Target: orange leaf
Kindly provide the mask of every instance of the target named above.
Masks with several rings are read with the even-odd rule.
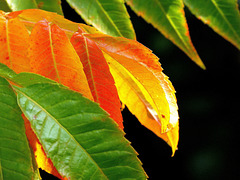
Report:
[[[178,115],[175,95],[175,91],[171,83],[165,75],[163,74],[162,69],[157,57],[147,48],[136,41],[123,38],[116,38],[105,35],[93,34],[85,34],[86,37],[91,39],[96,42],[101,49],[105,52],[105,57],[108,62],[118,90],[120,99],[123,103],[127,105],[130,111],[138,118],[141,123],[167,142],[172,148],[174,153],[177,148],[178,140]]]
[[[30,37],[30,41],[29,56],[31,60],[31,72],[39,74],[54,80],[67,86],[71,89],[79,92],[83,94],[86,98],[92,99],[92,97],[82,65],[78,56],[71,44],[65,33],[55,24],[51,25],[45,20],[37,22],[33,29]]]
[[[0,62],[5,64],[12,69],[17,73],[25,71],[25,72],[30,70],[30,67],[29,60],[27,57],[27,52],[29,39],[29,35],[27,30],[24,25],[20,22],[18,18],[14,18],[17,14],[12,14],[12,16],[6,15],[3,12],[1,16],[0,14],[0,35],[1,33],[0,42]]]
[[[86,76],[88,80],[88,83],[92,93],[95,102],[99,103],[101,107],[107,111],[110,115],[110,117],[116,121],[121,129],[123,129],[122,118],[121,111],[120,110],[121,106],[114,80],[109,70],[109,68],[101,50],[98,47],[92,40],[88,39],[83,36],[78,32],[76,32],[71,39],[71,43],[72,43],[84,67],[84,71]]]

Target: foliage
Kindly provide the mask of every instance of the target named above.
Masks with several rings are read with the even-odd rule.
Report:
[[[178,116],[175,91],[171,83],[163,73],[157,57],[148,48],[137,42],[135,33],[123,0],[116,0],[112,1],[102,0],[87,1],[81,0],[66,0],[78,12],[87,23],[93,25],[95,28],[82,24],[78,24],[64,19],[60,0],[24,0],[0,0],[0,9],[7,11],[11,9],[12,13],[0,12],[0,63],[0,81],[2,87],[0,97],[1,120],[7,128],[0,130],[1,137],[0,152],[0,179],[24,179],[39,178],[38,167],[62,179],[118,179],[125,178],[146,179],[147,175],[142,168],[136,153],[124,137],[121,110],[126,105],[142,124],[170,145],[174,154],[177,148],[178,140]],[[240,17],[236,0],[212,0],[206,3],[195,0],[190,1],[186,0],[152,0],[148,2],[140,0],[126,0],[127,4],[140,16],[150,23],[188,55],[200,67],[205,68],[191,41],[187,23],[184,12],[185,3],[193,14],[234,45],[240,50]],[[17,128],[21,136],[11,136],[12,127]],[[18,167],[18,159],[27,162]],[[12,118],[13,112],[17,112],[16,117]],[[58,15],[47,11],[57,12]],[[26,137],[24,131],[24,124],[26,131]],[[16,157],[15,163],[11,164]]]

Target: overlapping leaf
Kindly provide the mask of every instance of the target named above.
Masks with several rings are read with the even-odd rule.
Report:
[[[75,92],[62,88],[57,85],[49,84],[37,84],[24,88],[16,88],[18,95],[18,102],[22,110],[30,122],[35,132],[43,146],[45,151],[52,160],[55,166],[62,175],[72,179],[114,179],[129,178],[146,179],[146,176],[137,157],[135,152],[131,147],[128,141],[125,140],[122,133],[117,126],[99,106]]]
[[[88,39],[82,35],[78,32],[76,32],[71,39],[71,43],[72,43],[76,51],[79,56],[84,68],[84,71],[88,81],[88,84],[92,93],[95,102],[99,103],[101,107],[109,113],[111,118],[113,118],[118,124],[121,129],[123,129],[122,118],[121,111],[120,110],[121,106],[114,80],[109,70],[109,68],[101,50],[99,48],[92,40]]]
[[[233,44],[234,45],[240,50],[240,16],[238,7],[237,0],[210,0],[206,1],[192,0],[184,0],[185,3],[191,11],[194,14],[205,23],[209,25],[211,28]]]
[[[47,10],[45,11],[55,12],[61,15],[63,15],[61,4],[61,0],[36,0],[37,6],[40,9]]]
[[[16,96],[13,91],[8,82],[0,76],[0,120],[1,124],[0,129],[0,180],[6,179],[17,180],[27,180],[32,179],[33,175],[32,163],[31,154],[25,133],[24,122],[21,117],[21,112],[17,104]]]
[[[27,56],[27,52],[29,41],[29,35],[27,30],[23,24],[16,18],[13,17],[17,15],[17,13],[10,15],[5,15],[3,12],[2,16],[0,13],[0,62],[5,64],[12,69],[17,72],[28,71],[30,70],[29,60]]]
[[[89,89],[86,77],[84,73],[82,65],[78,56],[71,44],[64,31],[59,28],[56,24],[50,25],[50,23],[45,20],[37,22],[33,29],[31,35],[30,45],[29,52],[29,56],[31,60],[31,72],[39,74],[49,78],[69,87],[73,90],[80,92],[86,97],[92,99],[91,93]]]
[[[162,73],[162,69],[158,61],[158,58],[148,49],[139,43],[135,41],[122,38],[115,38],[105,35],[93,34],[95,35],[86,34],[85,36],[96,42],[103,51],[107,54],[106,58],[109,64],[111,72],[115,80],[121,101],[128,106],[129,110],[137,117],[142,124],[151,130],[157,135],[165,140],[172,148],[174,153],[177,147],[178,139],[178,117],[176,99],[174,93],[175,91],[167,77]]]
[[[35,9],[37,8],[37,4],[35,0],[6,0],[6,1],[11,9],[11,10],[16,11],[22,10],[25,9]]]
[[[90,1],[82,0],[67,0],[67,1],[82,17],[87,23],[91,24],[98,29],[104,33],[114,36],[121,36],[126,37],[131,39],[135,39],[135,33],[125,6],[124,5],[124,1],[122,0],[94,0]]]
[[[184,11],[184,6],[182,0],[152,0],[147,2],[144,0],[125,0],[135,12],[139,15],[143,17],[146,21],[150,23],[162,33],[166,37],[169,39],[181,49],[197,64],[201,67],[205,68],[191,41],[188,30],[188,26],[185,18]]]

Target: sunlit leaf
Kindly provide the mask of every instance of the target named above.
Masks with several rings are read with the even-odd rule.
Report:
[[[67,1],[71,6],[72,8],[76,10],[87,23],[92,25],[104,33],[114,36],[120,36],[132,39],[135,39],[135,33],[125,6],[123,0],[91,0],[93,1],[85,0],[67,0]]]
[[[178,133],[169,132],[174,128],[175,132],[178,132],[178,115],[175,95],[175,91],[167,77],[162,73],[162,69],[157,57],[148,49],[146,47],[135,41],[122,38],[115,38],[105,35],[93,34],[95,35],[85,34],[86,37],[91,39],[96,42],[101,49],[105,52],[105,56],[107,60],[112,74],[116,83],[120,99],[138,119],[141,123],[167,142],[172,148],[174,153],[177,147],[178,139]],[[174,133],[174,137],[169,135]]]
[[[12,15],[14,16],[7,15],[0,15],[0,35],[1,33],[0,40],[0,62],[5,64],[12,69],[17,72],[28,71],[30,70],[30,66],[28,57],[27,56],[27,52],[29,39],[29,35],[27,30],[23,24],[16,18],[13,17],[15,16],[13,12]]]
[[[0,120],[1,124],[0,129],[0,177],[1,180],[27,180],[32,179],[33,175],[32,166],[32,162],[30,150],[25,133],[24,122],[21,116],[21,112],[17,104],[16,96],[8,82],[4,79],[0,77]]]
[[[72,89],[82,93],[86,97],[92,99],[92,97],[82,65],[78,56],[71,44],[65,33],[55,24],[51,25],[46,20],[42,20],[37,23],[32,31],[31,36],[29,52],[29,56],[31,60],[31,72],[39,74],[56,81]]]
[[[70,40],[79,56],[84,68],[84,71],[88,80],[88,83],[93,96],[95,102],[99,103],[101,107],[109,113],[111,118],[115,120],[118,124],[121,129],[123,129],[122,118],[121,111],[120,110],[121,106],[114,80],[109,70],[109,68],[101,50],[98,47],[93,41],[83,36],[77,31]]]
[[[9,7],[13,10],[11,11],[17,11],[27,9],[35,9],[37,8],[37,4],[35,0],[4,0],[8,3]]]
[[[202,62],[191,41],[189,34],[188,27],[185,16],[184,11],[184,6],[182,0],[152,0],[147,2],[144,0],[125,0],[130,6],[139,16],[143,17],[146,21],[150,23],[162,33],[165,37],[169,39],[188,55],[193,61],[201,67],[206,68]]]
[[[146,176],[137,157],[135,152],[131,147],[128,141],[124,139],[123,133],[118,127],[99,106],[75,92],[62,88],[57,85],[47,84],[38,84],[23,88],[15,88],[18,94],[18,102],[22,110],[30,122],[34,131],[42,144],[47,155],[51,158],[54,165],[62,176],[65,176],[71,179],[122,179],[126,178],[146,179]]]
[[[238,7],[237,0],[210,0],[206,1],[196,0],[184,0],[185,3],[194,15],[195,15],[201,20],[205,23],[209,25],[210,27],[224,38],[229,41],[234,45],[240,50],[240,16]]]

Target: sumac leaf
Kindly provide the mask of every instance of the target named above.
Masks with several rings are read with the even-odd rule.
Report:
[[[113,120],[109,118],[105,111],[100,108],[99,105],[85,98],[77,92],[71,91],[52,84],[37,84],[23,88],[14,87],[18,95],[18,102],[20,107],[30,122],[33,129],[41,143],[48,157],[50,157],[54,165],[62,176],[72,179],[122,179],[126,178],[146,179],[146,176],[137,157],[135,152],[128,141],[124,139],[124,135]]]

